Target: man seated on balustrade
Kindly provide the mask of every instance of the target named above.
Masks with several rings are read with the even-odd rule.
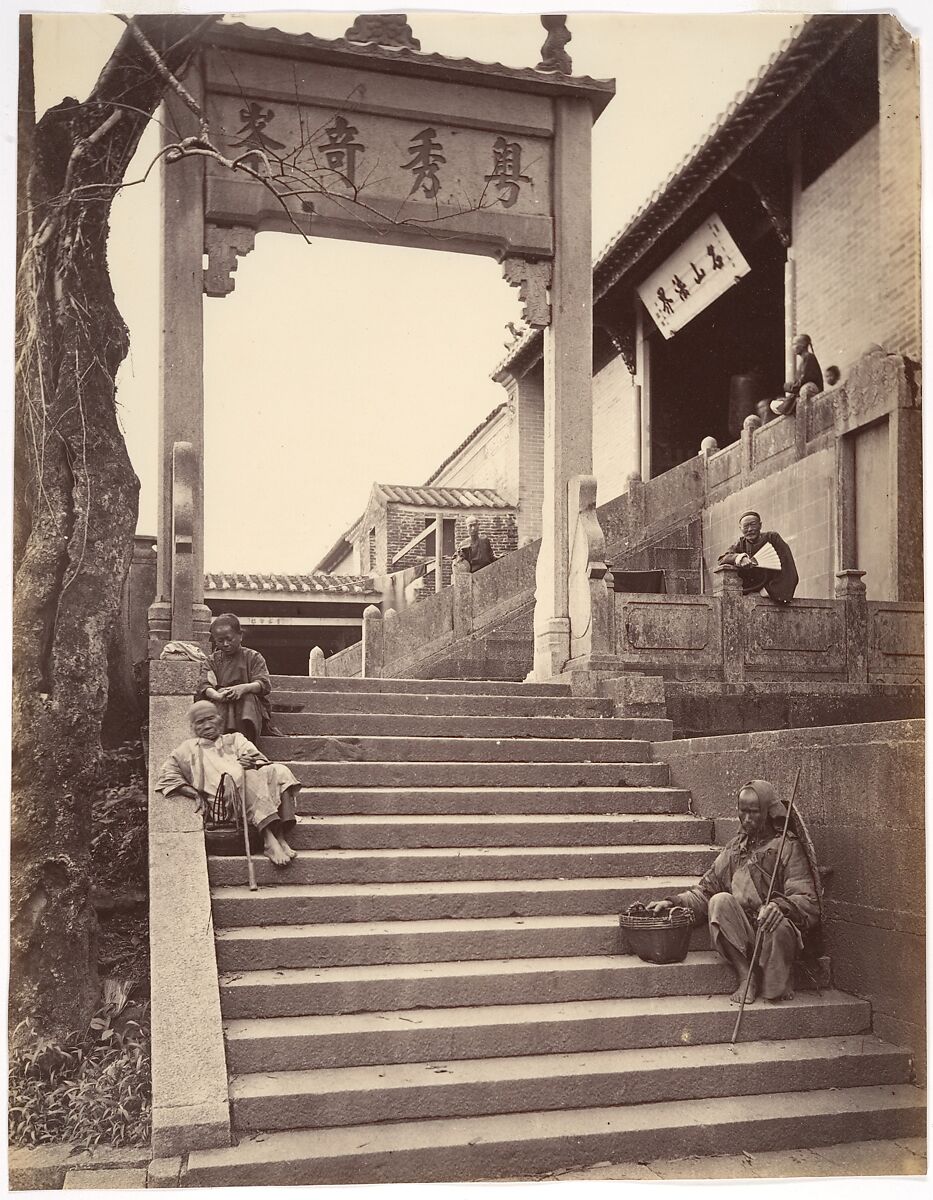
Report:
[[[202,812],[217,798],[239,814],[241,799],[245,799],[247,821],[262,834],[264,855],[276,866],[287,866],[296,854],[287,841],[287,835],[295,825],[295,805],[300,783],[285,764],[271,762],[246,738],[238,732],[224,733],[221,713],[213,703],[198,700],[189,711],[189,723],[193,736],[180,744],[162,765],[155,788],[165,796],[184,795],[197,801],[197,811]]]
[[[786,812],[770,782],[754,779],[742,786],[736,799],[741,832],[726,845],[695,887],[666,899],[647,903],[647,910],[660,914],[677,905],[687,908],[696,924],[708,919],[712,946],[735,971],[737,986],[729,1001],[740,1005],[758,930],[762,934],[757,966],[749,981],[746,1003],[753,1002],[759,994],[772,1003],[794,998],[794,961],[803,944],[802,934],[819,923],[819,904],[812,870],[803,846],[789,828],[778,865],[778,854]],[[776,864],[777,868],[770,903],[765,903]]]
[[[456,557],[468,563],[470,568],[470,572],[474,573],[496,561],[496,557],[489,539],[480,535],[480,528],[478,518],[470,517],[467,523],[469,541],[458,548]]]
[[[224,613],[213,619],[210,626],[211,649],[210,662],[217,686],[208,680],[203,681],[195,698],[207,700],[215,704],[221,713],[224,731],[241,733],[253,742],[263,733],[270,733],[270,704],[271,680],[263,654],[242,645],[242,631],[236,614]]]
[[[735,566],[742,581],[743,594],[765,593],[777,603],[786,604],[792,599],[799,580],[792,552],[785,540],[775,531],[763,531],[761,515],[754,511],[746,511],[740,518],[740,538],[719,557],[719,564]]]

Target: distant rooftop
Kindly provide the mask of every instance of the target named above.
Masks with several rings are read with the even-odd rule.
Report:
[[[296,594],[323,593],[336,595],[365,596],[375,594],[376,590],[371,577],[354,575],[332,575],[318,570],[307,574],[280,574],[228,572],[210,572],[205,574],[204,583],[206,593],[231,592],[240,592]]]
[[[445,487],[424,486],[420,487],[375,483],[372,492],[386,501],[422,507],[439,508],[480,508],[509,509],[514,507],[495,490],[483,488]]]

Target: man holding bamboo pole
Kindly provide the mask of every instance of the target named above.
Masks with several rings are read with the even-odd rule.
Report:
[[[786,811],[770,782],[754,779],[742,786],[736,799],[741,832],[726,845],[695,887],[675,896],[646,905],[650,912],[662,913],[676,905],[689,909],[695,924],[708,918],[712,945],[737,973],[737,987],[729,999],[736,1004],[752,1003],[759,994],[772,1003],[793,998],[794,961],[803,944],[802,934],[819,922],[819,902],[809,860],[797,837],[790,830],[781,844]],[[761,936],[757,967],[745,987],[758,932]],[[773,877],[770,900],[766,902]]]

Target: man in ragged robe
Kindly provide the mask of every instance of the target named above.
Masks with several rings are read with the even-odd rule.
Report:
[[[760,514],[750,510],[740,517],[740,538],[719,557],[719,564],[735,566],[742,582],[743,594],[747,595],[764,591],[776,603],[787,604],[792,599],[799,580],[792,552],[785,540],[776,531],[763,531]],[[767,568],[757,565],[756,554],[769,544],[778,558],[779,567]]]
[[[736,973],[737,988],[729,1000],[740,1004],[758,929],[763,931],[757,969],[749,983],[747,1002],[754,1001],[758,993],[771,1002],[793,999],[794,961],[803,944],[802,935],[819,922],[819,902],[806,853],[797,838],[788,830],[769,903],[765,904],[771,878],[775,868],[786,811],[769,782],[755,778],[739,790],[737,803],[741,832],[726,845],[695,887],[666,899],[647,904],[648,911],[662,913],[677,905],[687,908],[696,924],[708,919],[712,945]]]
[[[212,649],[210,664],[215,683],[205,674],[196,698],[211,701],[221,711],[224,731],[241,733],[251,741],[256,741],[261,734],[271,732],[270,724],[271,710],[268,698],[271,691],[271,681],[265,659],[258,651],[242,646],[242,632],[237,615],[226,613],[214,618],[210,626]]]
[[[188,713],[193,736],[180,744],[162,765],[155,789],[166,796],[178,794],[197,800],[197,811],[203,811],[216,796],[222,776],[226,776],[223,793],[229,803],[239,803],[237,796],[244,796],[248,823],[262,833],[264,854],[276,866],[287,866],[296,854],[286,837],[295,825],[295,802],[300,783],[285,764],[271,762],[241,733],[224,733],[221,715],[216,706],[208,701],[197,701]]]

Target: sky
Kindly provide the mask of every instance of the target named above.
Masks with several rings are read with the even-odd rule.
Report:
[[[239,263],[233,295],[205,300],[205,569],[307,572],[362,511],[373,481],[418,485],[506,395],[489,377],[505,352],[506,323],[520,319],[517,293],[504,282],[492,258],[315,238],[309,246],[295,235],[266,233]],[[593,247],[596,254],[692,146],[797,23],[795,15],[679,16],[574,13],[569,20],[574,72],[616,80],[617,94],[593,129]],[[118,404],[133,464],[141,480],[139,533],[155,533],[158,387],[158,187],[153,175],[147,184],[126,189],[114,204],[110,254],[117,300],[131,331],[131,350],[118,379]],[[37,106],[40,110],[68,95],[85,96],[122,28],[113,15],[40,14],[35,23]],[[461,15],[418,12],[409,17],[423,49],[519,66],[536,64],[544,34],[535,14]],[[341,36],[349,23],[347,13],[253,14],[249,22],[327,37]],[[154,126],[127,172],[127,181],[140,177],[158,147]]]

